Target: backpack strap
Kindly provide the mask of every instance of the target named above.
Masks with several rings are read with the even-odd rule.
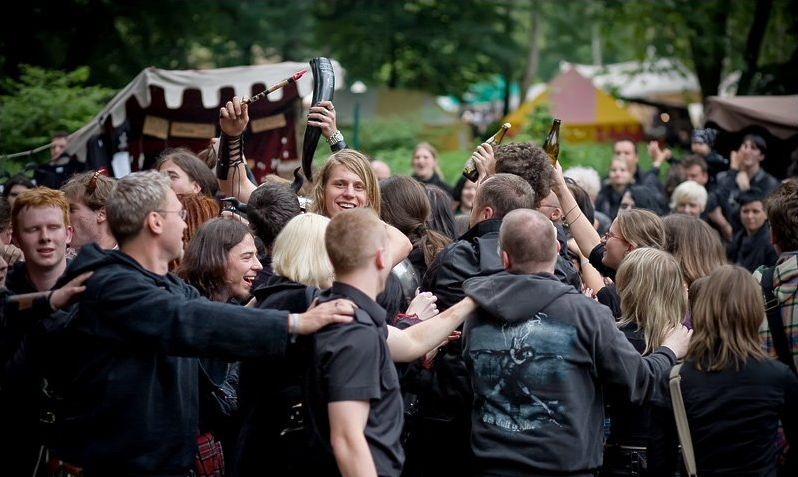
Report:
[[[787,365],[794,374],[798,374],[795,365],[790,346],[788,342],[784,325],[781,313],[781,306],[774,294],[773,278],[775,267],[770,267],[763,270],[761,281],[761,285],[765,306],[765,310],[769,328],[778,360]]]
[[[671,369],[669,376],[669,383],[672,405],[682,452],[683,459],[687,472],[690,477],[697,477],[697,471],[695,458],[689,426],[680,385],[681,378],[680,371],[682,364],[678,364]]]

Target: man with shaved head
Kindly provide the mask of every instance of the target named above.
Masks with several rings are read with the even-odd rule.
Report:
[[[671,332],[662,346],[645,358],[638,353],[617,327],[609,309],[586,297],[571,286],[561,283],[554,275],[558,251],[555,228],[550,219],[539,212],[528,209],[517,209],[505,215],[499,231],[499,253],[504,271],[488,277],[476,277],[464,282],[463,291],[479,305],[478,312],[466,321],[463,331],[463,353],[474,396],[471,414],[471,445],[475,460],[472,475],[593,476],[602,463],[603,386],[615,386],[630,402],[640,404],[647,400],[655,386],[686,351],[690,333],[682,329]]]

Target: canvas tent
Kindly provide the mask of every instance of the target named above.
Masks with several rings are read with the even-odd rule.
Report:
[[[164,70],[150,67],[144,70],[119,92],[91,122],[71,135],[67,153],[72,154],[92,168],[104,166],[113,171],[111,156],[118,153],[130,153],[132,171],[150,167],[160,152],[169,147],[186,147],[197,152],[207,147],[211,138],[218,135],[218,109],[234,96],[253,95],[307,67],[307,63],[286,62],[276,64],[223,68],[204,70]],[[276,169],[279,161],[298,159],[297,136],[297,124],[301,111],[301,97],[312,93],[312,76],[307,74],[297,82],[271,94],[266,98],[251,105],[249,110],[250,122],[244,137],[245,153],[258,179]],[[333,62],[337,87],[343,86],[343,74],[337,62]]]
[[[510,122],[513,126],[511,133],[516,134],[523,129],[528,120],[528,116],[541,104],[547,103],[552,116],[562,119],[561,134],[564,140],[571,143],[608,141],[628,136],[636,140],[642,139],[643,130],[639,121],[631,115],[621,103],[603,91],[595,87],[589,79],[583,76],[573,67],[553,78],[540,93],[524,102],[518,109],[504,118],[504,122]]]
[[[707,101],[707,123],[711,122],[723,129],[732,132],[740,131],[752,126],[762,127],[779,139],[786,140],[798,134],[798,94],[789,96],[765,96],[709,97]]]
[[[677,60],[666,58],[661,58],[654,61],[633,61],[602,65],[591,65],[564,63],[560,66],[561,71],[566,71],[571,68],[575,68],[580,74],[592,80],[595,86],[606,91],[613,91],[618,97],[634,100],[642,100],[675,106],[685,106],[689,103],[700,102],[701,94],[699,83],[694,73]]]

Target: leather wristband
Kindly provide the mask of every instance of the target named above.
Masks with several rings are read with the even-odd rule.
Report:
[[[223,133],[220,139],[218,161],[216,170],[218,179],[227,180],[230,167],[236,164],[242,160],[243,144],[242,135],[238,136],[229,136]]]
[[[328,138],[328,143],[332,146],[340,142],[344,141],[344,138],[340,130],[336,130],[331,136],[332,137]]]

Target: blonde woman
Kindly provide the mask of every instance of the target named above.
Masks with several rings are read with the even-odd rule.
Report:
[[[713,271],[698,291],[693,309],[694,333],[680,372],[681,386],[697,467],[697,475],[742,475],[777,476],[776,433],[780,419],[790,446],[783,469],[778,470],[779,475],[796,475],[795,460],[798,443],[798,378],[784,364],[768,358],[764,352],[758,331],[765,314],[761,288],[749,272],[741,267],[726,265]],[[676,465],[678,439],[675,435],[674,423],[666,378],[662,385],[666,398],[654,401],[652,429],[652,436],[663,436],[653,440],[649,467],[657,469],[657,475],[673,475]]]
[[[303,432],[283,432],[291,427],[290,414],[303,401],[303,379],[307,355],[311,352],[310,341],[301,338],[289,346],[285,361],[277,364],[263,360],[249,360],[242,362],[240,373],[240,390],[241,414],[244,418],[238,442],[237,475],[262,475],[264,456],[268,459],[275,475],[313,475],[317,473],[308,459],[301,457],[307,447],[302,442]],[[292,218],[277,236],[272,247],[272,266],[275,274],[254,292],[260,308],[272,308],[297,313],[306,311],[319,289],[331,286],[334,276],[324,241],[326,228],[330,220],[322,215],[308,213]]]
[[[652,212],[642,209],[633,209],[622,212],[612,223],[606,235],[602,238],[581,210],[562,173],[561,165],[557,162],[551,188],[557,196],[564,214],[563,223],[568,225],[570,234],[575,240],[582,257],[581,264],[583,268],[587,266],[593,267],[603,277],[614,280],[616,271],[628,253],[640,247],[664,248],[666,236],[662,219]],[[597,291],[596,296],[601,303],[609,307],[616,318],[621,316],[620,298],[613,284],[606,285],[600,281],[596,283],[584,283],[587,287]]]
[[[643,356],[659,348],[670,331],[680,326],[687,309],[687,293],[678,262],[669,253],[652,248],[645,247],[636,249],[627,254],[616,275],[616,283],[621,301],[622,316],[618,325],[630,342]],[[611,431],[608,438],[602,475],[622,475],[621,471],[631,458],[639,461],[643,467],[641,475],[645,475],[646,449],[649,432],[650,406],[630,406],[622,400],[614,397],[610,387],[608,391],[608,411],[611,422]]]
[[[679,325],[684,318],[687,307],[686,287],[678,261],[670,253],[652,248],[644,247],[633,250],[626,256],[616,275],[616,284],[621,299],[622,317],[618,324],[619,328],[634,330],[643,341],[640,346],[635,345],[642,354],[648,354],[659,347],[670,329]]]

